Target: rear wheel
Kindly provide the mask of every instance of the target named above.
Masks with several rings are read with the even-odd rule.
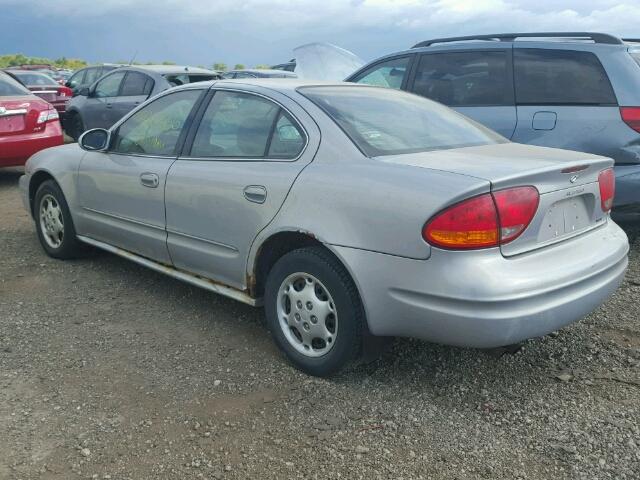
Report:
[[[311,247],[290,252],[277,261],[268,276],[265,289],[265,306],[268,325],[276,343],[296,367],[314,376],[327,376],[337,372],[361,354],[364,316],[360,299],[353,281],[346,270],[335,257],[321,247]]]
[[[52,180],[47,180],[41,184],[36,193],[34,201],[34,215],[38,237],[43,248],[48,255],[54,258],[65,259],[76,257],[80,250],[80,243],[77,239],[75,230],[64,195],[58,185]]]
[[[65,130],[68,135],[76,142],[85,130],[84,124],[81,117],[79,113],[74,112],[69,114],[68,118],[65,123]]]

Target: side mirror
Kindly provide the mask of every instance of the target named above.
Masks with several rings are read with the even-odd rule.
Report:
[[[109,147],[111,133],[107,130],[98,128],[87,131],[81,135],[78,141],[79,144],[82,149],[88,151],[104,151]]]
[[[78,95],[88,97],[90,94],[90,90],[88,87],[84,87],[80,89],[79,88]]]

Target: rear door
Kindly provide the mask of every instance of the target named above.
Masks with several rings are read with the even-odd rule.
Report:
[[[102,78],[96,85],[87,98],[85,103],[82,108],[81,114],[86,129],[97,128],[109,128],[115,124],[121,117],[114,105],[119,93],[122,82],[126,72],[122,71],[116,71]]]
[[[114,112],[114,117],[117,115],[119,119],[136,107],[148,99],[154,85],[154,80],[148,75],[141,72],[133,71],[128,71],[124,79],[120,90],[117,97],[113,99],[112,103]]]
[[[194,122],[191,145],[172,166],[168,175],[166,189],[166,204],[168,247],[174,266],[241,289],[246,286],[246,263],[250,247],[257,234],[272,220],[284,201],[297,175],[313,159],[319,142],[319,133],[313,121],[299,106],[283,95],[256,88],[251,91],[217,90],[206,108]]]
[[[615,95],[606,72],[595,54],[587,51],[569,50],[565,48],[528,48],[517,43],[514,47],[514,70],[518,123],[512,140],[522,143],[562,148],[598,154],[607,154],[609,143],[607,139],[613,136],[620,123],[620,114]]]
[[[512,48],[494,48],[486,50],[444,51],[421,54],[408,90],[417,94],[442,103],[483,124],[507,138],[511,138],[516,127],[516,108],[514,102],[511,55]]]

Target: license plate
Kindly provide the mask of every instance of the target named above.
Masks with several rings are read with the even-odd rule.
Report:
[[[592,224],[589,213],[589,209],[584,195],[576,197],[562,200],[555,203],[549,208],[543,220],[538,239],[540,241],[544,241],[572,234],[587,228]]]
[[[0,133],[11,133],[23,131],[25,127],[24,115],[11,115],[4,117],[0,117]]]

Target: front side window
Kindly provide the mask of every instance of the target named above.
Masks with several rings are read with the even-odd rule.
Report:
[[[190,155],[196,157],[259,158],[295,158],[304,147],[304,137],[300,130],[286,113],[277,104],[260,96],[237,92],[219,91],[216,92],[203,117],[195,137]]]
[[[87,70],[83,70],[76,73],[72,75],[69,79],[67,83],[67,86],[74,88],[84,83],[83,81],[86,71]]]
[[[298,91],[324,110],[341,128],[366,156],[372,157],[502,143],[507,142],[504,138],[444,106],[424,98],[401,91],[391,89],[359,86],[329,86],[327,87],[300,87]]]
[[[98,68],[90,68],[85,71],[87,72],[86,73],[84,79],[82,83],[84,85],[90,85],[94,83],[100,76],[100,69]]]
[[[153,85],[153,80],[148,76],[139,72],[130,71],[127,74],[120,93],[121,96],[148,96],[151,92]]]
[[[94,96],[98,98],[115,97],[117,96],[120,88],[120,85],[125,75],[125,72],[116,72],[116,73],[109,75],[101,80],[96,86],[94,93]]]
[[[0,72],[0,96],[19,96],[26,95],[30,93],[27,89],[8,75]]]
[[[124,154],[138,154],[160,156],[173,156],[177,154],[177,143],[185,123],[200,95],[201,90],[187,90],[166,95],[154,101],[135,113],[120,126],[113,142],[112,152]]]
[[[400,89],[407,74],[410,57],[400,57],[379,63],[361,73],[351,81],[356,83]]]
[[[597,57],[591,52],[548,49],[519,49],[514,49],[514,71],[517,103],[523,105],[616,105],[617,101],[606,73]]]
[[[513,105],[513,89],[508,73],[507,53],[503,51],[479,51],[475,52],[461,52],[426,54],[422,56],[417,68],[413,88],[413,92],[449,106],[498,106]]]

